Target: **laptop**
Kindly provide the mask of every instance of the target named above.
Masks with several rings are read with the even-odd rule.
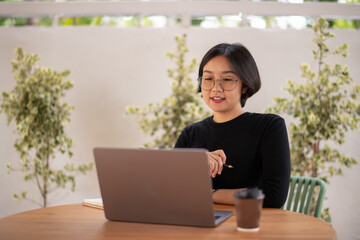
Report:
[[[233,211],[214,211],[212,197],[211,177],[209,171],[206,150],[198,149],[182,149],[166,150],[144,149],[114,148],[94,148],[94,154],[100,189],[104,207],[105,216],[107,220],[181,225],[214,227],[232,215]]]

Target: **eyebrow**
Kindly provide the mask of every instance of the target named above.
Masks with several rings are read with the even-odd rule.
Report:
[[[226,71],[223,71],[220,73],[224,74],[231,73],[236,75],[236,73],[234,71],[230,70]],[[203,73],[211,73],[212,75],[213,72],[209,70],[204,70]]]

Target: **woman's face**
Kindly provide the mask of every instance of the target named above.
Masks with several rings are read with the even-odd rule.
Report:
[[[211,90],[207,91],[202,89],[203,98],[205,102],[214,112],[214,122],[223,122],[228,121],[238,116],[244,112],[241,106],[240,100],[241,96],[242,81],[238,81],[235,88],[230,91],[225,91],[221,88],[219,79],[226,79],[226,78],[239,80],[239,77],[235,73],[232,68],[229,62],[225,56],[220,55],[213,58],[204,66],[203,71],[203,79],[216,79],[215,85]]]

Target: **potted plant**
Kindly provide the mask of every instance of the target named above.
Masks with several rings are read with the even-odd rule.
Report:
[[[12,91],[8,92],[3,92],[1,101],[0,110],[6,114],[8,123],[15,122],[17,138],[15,141],[14,147],[19,154],[21,159],[19,168],[10,163],[7,164],[9,172],[20,170],[23,174],[24,181],[30,181],[36,184],[41,196],[41,203],[28,197],[26,189],[19,194],[14,194],[14,198],[20,201],[26,199],[38,204],[42,207],[48,207],[48,195],[59,188],[65,188],[69,182],[73,192],[76,184],[75,177],[77,173],[85,174],[93,168],[93,162],[76,166],[72,164],[66,164],[63,169],[56,169],[52,168],[55,157],[57,152],[64,154],[66,153],[71,158],[73,154],[70,148],[74,145],[72,139],[66,134],[65,129],[66,124],[70,121],[70,111],[75,108],[61,101],[61,98],[65,96],[65,92],[74,86],[70,81],[65,80],[71,71],[66,71],[58,72],[50,68],[40,67],[34,67],[35,63],[40,59],[38,55],[34,54],[25,54],[22,48],[15,49],[15,60],[11,62],[16,85]]]
[[[199,93],[197,91],[197,87],[193,83],[194,80],[189,75],[194,72],[197,65],[196,59],[192,59],[190,64],[186,65],[185,62],[185,55],[188,51],[186,44],[186,34],[181,37],[177,36],[175,38],[177,45],[177,51],[174,53],[167,52],[167,56],[176,64],[176,68],[172,69],[168,69],[168,76],[173,79],[171,83],[171,87],[172,91],[171,95],[167,97],[160,102],[154,104],[150,103],[148,106],[143,108],[132,106],[127,107],[127,114],[140,115],[139,125],[141,130],[153,137],[154,137],[154,141],[144,144],[145,147],[150,148],[173,148],[177,139],[184,127],[202,119],[210,114],[209,112],[204,109]]]
[[[348,53],[349,48],[348,44],[343,44],[335,49],[331,52],[325,42],[336,35],[328,31],[328,22],[323,18],[319,18],[313,26],[315,37],[313,40],[316,48],[313,52],[313,56],[317,65],[312,67],[306,63],[301,64],[300,68],[303,76],[305,79],[305,83],[300,83],[290,80],[287,81],[287,86],[284,90],[289,93],[290,98],[274,98],[275,104],[267,109],[266,112],[282,113],[287,114],[293,121],[289,126],[289,132],[292,167],[292,175],[304,175],[319,178],[329,183],[329,177],[342,174],[342,166],[350,167],[358,163],[356,159],[343,153],[336,149],[336,145],[342,145],[345,141],[345,132],[358,129],[358,123],[360,120],[360,104],[359,100],[360,92],[360,85],[354,85],[347,66],[337,63],[332,66],[325,62],[326,58],[330,54],[346,57]]]

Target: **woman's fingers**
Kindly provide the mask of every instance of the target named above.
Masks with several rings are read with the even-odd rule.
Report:
[[[221,174],[223,167],[223,161],[221,156],[216,154],[212,154],[211,156],[216,163],[217,165],[217,174]]]
[[[210,158],[208,160],[209,163],[210,173],[213,178],[216,176],[218,169],[218,163],[214,160]]]
[[[226,156],[223,150],[221,149],[211,152],[221,157],[222,163],[225,164],[226,160]]]
[[[216,157],[210,155],[208,161],[209,161],[210,171],[211,174],[214,179],[216,175],[216,173],[217,175],[220,167],[219,162],[215,159]]]
[[[208,159],[210,170],[210,172],[213,178],[215,178],[218,173],[220,175],[223,169],[223,164],[225,163],[226,159],[225,152],[224,154],[223,150],[215,150],[217,151],[209,152],[208,155]]]

